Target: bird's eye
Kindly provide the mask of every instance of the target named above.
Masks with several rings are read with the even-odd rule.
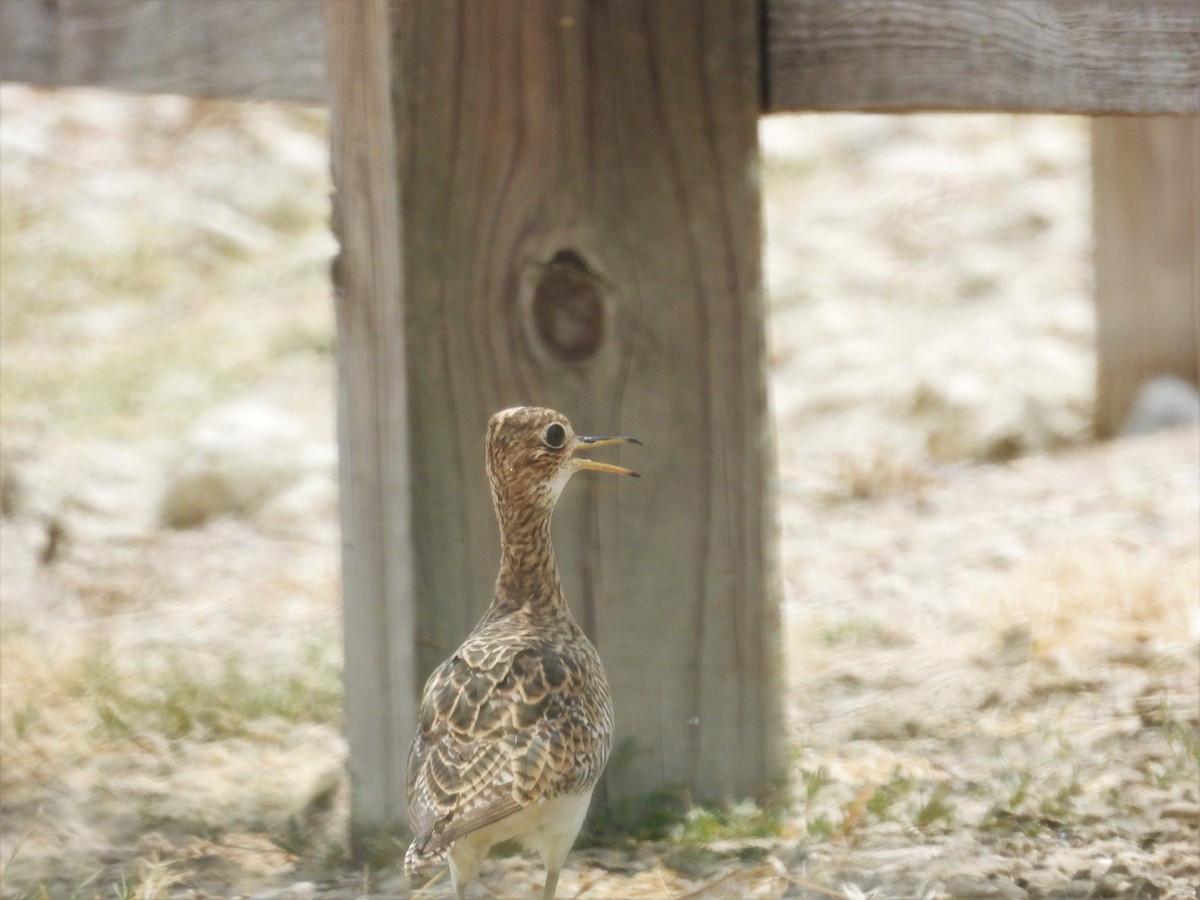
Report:
[[[543,442],[549,449],[561,449],[565,440],[565,429],[560,423],[551,423],[545,430],[543,434]]]

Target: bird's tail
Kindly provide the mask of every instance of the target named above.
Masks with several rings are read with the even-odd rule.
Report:
[[[449,848],[445,845],[439,845],[433,848],[429,848],[429,835],[419,837],[411,843],[406,852],[404,866],[406,876],[410,877],[423,875],[440,866],[445,864]]]

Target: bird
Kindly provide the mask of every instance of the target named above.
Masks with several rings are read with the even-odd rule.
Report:
[[[543,900],[554,899],[560,872],[579,831],[612,746],[615,723],[611,696],[600,655],[568,609],[556,565],[550,534],[551,515],[562,490],[575,471],[588,470],[639,477],[629,469],[576,456],[579,451],[614,444],[641,444],[636,438],[578,436],[565,416],[548,408],[524,406],[499,411],[488,420],[485,442],[486,469],[501,536],[501,560],[492,600],[480,621],[457,650],[431,673],[424,687],[419,721],[407,761],[407,815],[415,836],[405,855],[405,872],[410,878],[447,863],[455,893],[462,900],[492,845],[515,838],[541,856],[546,870]]]

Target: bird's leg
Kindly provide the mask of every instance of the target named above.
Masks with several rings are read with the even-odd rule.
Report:
[[[554,900],[556,893],[557,883],[559,878],[560,870],[548,868],[543,893],[543,900]]]
[[[461,838],[452,845],[447,860],[457,900],[465,900],[468,887],[477,877],[482,862],[490,848],[487,844],[481,845]]]

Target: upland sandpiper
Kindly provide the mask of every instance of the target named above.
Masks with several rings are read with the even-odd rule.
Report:
[[[408,816],[416,837],[406,853],[406,872],[412,876],[448,861],[455,892],[461,900],[493,844],[515,838],[541,855],[547,869],[543,898],[554,898],[561,868],[583,822],[591,796],[612,746],[614,723],[610,693],[598,652],[567,609],[550,538],[551,513],[570,475],[583,469],[636,476],[628,469],[574,456],[578,450],[619,443],[641,443],[632,437],[579,437],[563,415],[545,408],[517,407],[494,414],[486,427],[486,465],[501,536],[501,562],[493,599],[482,619],[459,648],[432,673],[424,688],[419,726],[410,751],[407,770]]]

